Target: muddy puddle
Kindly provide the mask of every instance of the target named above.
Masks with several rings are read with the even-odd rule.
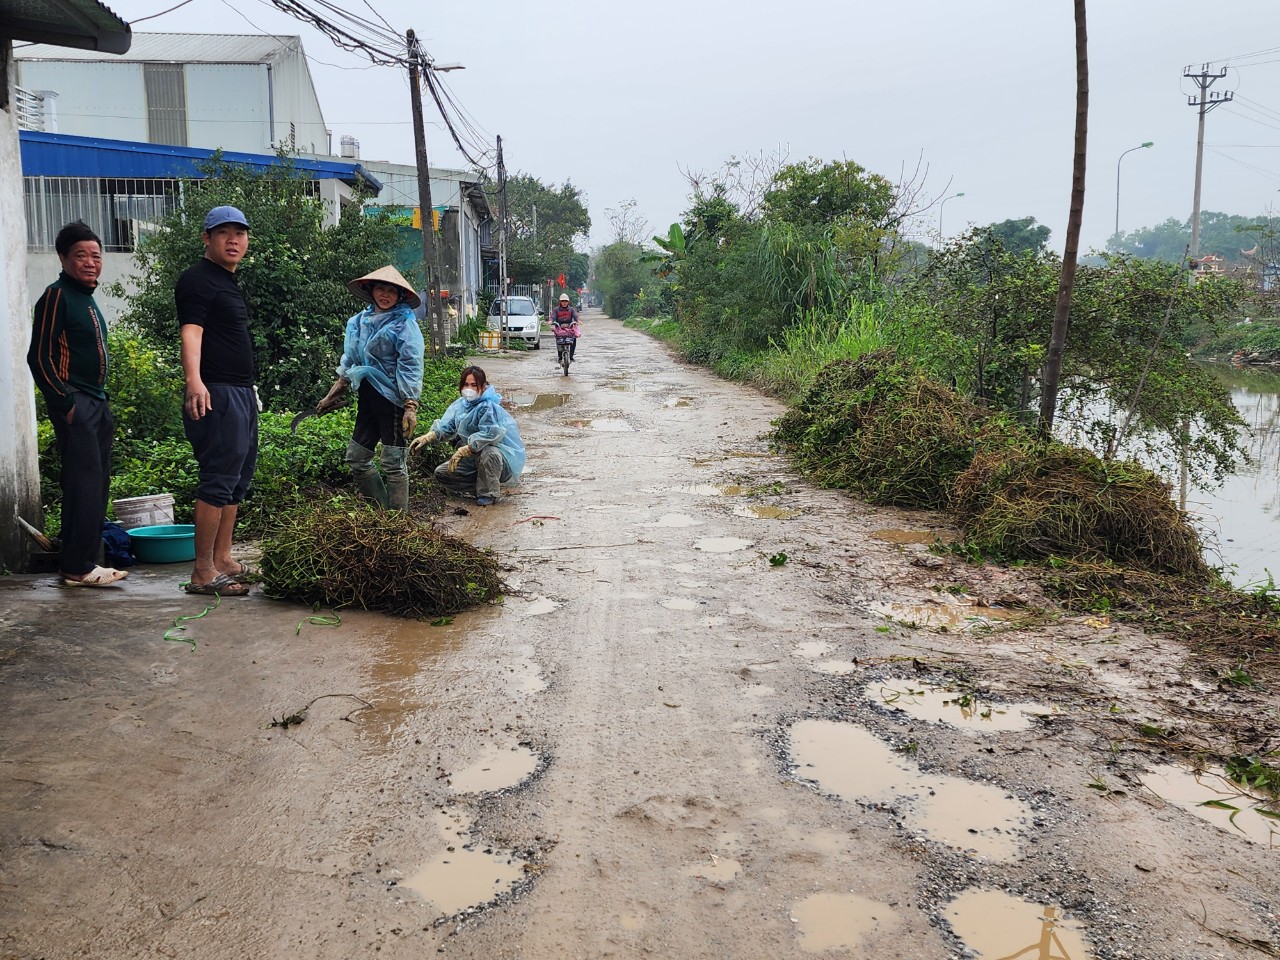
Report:
[[[664,401],[664,406],[668,408],[683,408],[693,406],[694,400],[689,397],[677,397],[675,398],[670,398]]]
[[[995,960],[1093,960],[1094,956],[1085,943],[1083,926],[1073,920],[1060,917],[1058,907],[1037,905],[998,891],[972,888],[954,899],[944,914],[953,931],[976,957]]]
[[[527,394],[521,395],[513,395],[509,399],[513,405],[520,409],[534,412],[555,409],[568,403],[573,395],[568,393],[548,393],[532,395]]]
[[[469,766],[449,775],[450,786],[457,793],[478,793],[495,791],[515,786],[530,775],[537,769],[539,758],[537,754],[525,747],[502,749],[495,747]]]
[[[548,597],[536,596],[524,602],[522,606],[517,606],[518,613],[523,616],[531,616],[544,615],[553,612],[560,605]]]
[[[869,536],[874,539],[902,545],[919,544],[931,545],[936,542],[946,544],[954,542],[956,538],[954,533],[924,530],[884,529],[880,529],[871,532]]]
[[[834,950],[855,951],[873,936],[892,933],[902,925],[902,920],[894,910],[887,905],[852,893],[819,893],[810,896],[796,904],[790,912],[801,938],[801,948],[807,952],[818,953]]]
[[[822,791],[854,803],[892,806],[908,829],[954,848],[996,860],[1010,860],[1019,852],[1023,827],[1031,818],[1027,805],[997,786],[936,773],[925,773],[905,754],[899,753],[865,729],[852,724],[821,720],[802,720],[792,726],[789,735],[797,776],[816,782]]]
[[[771,453],[763,452],[736,450],[729,450],[712,457],[695,458],[692,462],[696,466],[702,467],[721,462],[725,459],[766,459],[772,457]]]
[[[1271,849],[1280,849],[1280,803],[1249,791],[1228,779],[1222,769],[1210,769],[1197,773],[1176,763],[1157,767],[1141,775],[1142,783],[1156,795],[1225,831],[1242,837]]]
[[[1018,617],[1020,613],[1018,609],[959,603],[908,603],[871,601],[866,605],[868,610],[906,626],[951,631],[971,629]]]
[[[686,874],[692,878],[705,880],[713,883],[724,884],[729,882],[736,878],[741,868],[739,862],[731,858],[714,854],[708,854],[706,859],[692,865],[686,870]]]
[[[666,514],[650,525],[658,527],[676,528],[687,527],[702,525],[703,521],[697,519],[683,514]]]
[[[606,418],[588,420],[586,424],[591,430],[599,432],[633,432],[634,428],[626,420]]]
[[[734,507],[733,512],[734,516],[756,519],[781,520],[792,519],[802,514],[801,509],[774,506],[761,504],[739,504]]]
[[[511,891],[524,875],[526,863],[511,852],[488,845],[470,835],[470,819],[461,813],[441,810],[435,814],[437,828],[445,843],[445,849],[399,884],[428,901],[439,916],[448,916],[470,908],[479,906]]]
[[[893,678],[866,683],[863,694],[875,704],[906,713],[915,719],[944,724],[964,730],[1004,732],[1025,730],[1031,727],[1036,717],[1056,713],[1055,709],[1048,705],[1032,702],[997,704],[957,685],[935,684]]]
[[[678,597],[668,597],[660,600],[659,604],[666,609],[676,611],[693,611],[698,609],[702,605],[700,601],[688,598]]]
[[[679,492],[703,496],[725,496],[729,497],[745,495],[749,491],[746,487],[739,485],[692,484],[687,484],[676,488]]]
[[[693,545],[693,549],[711,553],[730,553],[744,550],[752,546],[753,541],[734,537],[719,537],[717,538],[705,538],[697,540]]]

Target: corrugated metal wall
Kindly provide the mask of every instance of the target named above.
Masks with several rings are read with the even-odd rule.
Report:
[[[142,64],[71,61],[19,61],[20,84],[30,90],[55,90],[57,94],[58,133],[147,142],[148,124]]]
[[[186,64],[189,142],[194,146],[260,154],[272,152],[269,116],[268,72],[264,64]]]

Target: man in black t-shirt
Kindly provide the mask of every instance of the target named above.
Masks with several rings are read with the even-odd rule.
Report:
[[[208,212],[203,226],[204,258],[181,275],[175,288],[185,386],[184,427],[200,469],[195,496],[195,564],[186,592],[208,595],[243,596],[249,592],[252,568],[230,556],[238,507],[248,490],[256,464],[258,440],[258,408],[248,306],[234,274],[249,246],[249,227],[243,212],[232,206],[218,206]]]

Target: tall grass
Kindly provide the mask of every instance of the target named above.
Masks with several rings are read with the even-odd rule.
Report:
[[[799,320],[783,332],[781,344],[771,340],[769,349],[759,354],[747,379],[789,403],[794,403],[805,393],[817,374],[827,364],[836,359],[853,359],[887,344],[888,340],[882,321],[882,307],[878,304],[849,300],[842,315],[816,309],[802,311]]]

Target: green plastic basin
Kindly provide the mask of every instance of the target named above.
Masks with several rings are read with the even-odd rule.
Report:
[[[126,531],[130,537],[133,553],[139,562],[148,563],[174,563],[195,560],[194,525],[186,524],[158,525],[133,528]]]

